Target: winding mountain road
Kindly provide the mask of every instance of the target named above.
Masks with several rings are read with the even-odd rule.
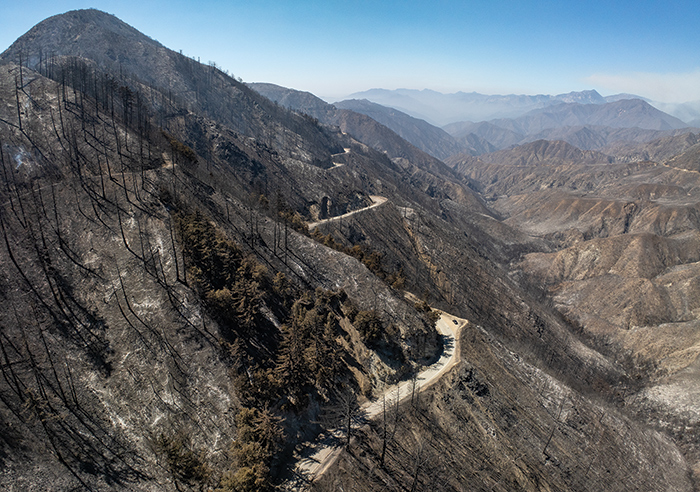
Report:
[[[401,402],[411,397],[413,390],[423,391],[441,378],[457,361],[459,333],[468,321],[440,311],[440,317],[435,325],[443,343],[443,351],[439,359],[427,367],[417,375],[415,383],[411,380],[403,381],[396,385],[387,386],[375,400],[368,401],[361,405],[359,413],[364,420],[371,420],[383,412],[385,396],[396,395]],[[344,433],[342,429],[333,429],[321,434],[312,442],[307,443],[293,455],[296,462],[292,472],[292,477],[282,485],[283,490],[296,491],[307,490],[309,485],[333,464],[343,449]],[[355,210],[342,215],[307,224],[311,230],[327,222],[336,221],[381,205],[388,200],[384,197],[373,195],[369,197],[374,201],[370,206]]]
[[[284,490],[297,491],[307,490],[309,485],[326,471],[336,460],[343,448],[344,438],[344,432],[339,429],[334,429],[318,436],[316,440],[307,444],[304,448],[295,454],[296,464],[293,471],[293,478],[283,485]],[[419,373],[416,379],[416,391],[423,391],[441,378],[457,361],[459,333],[463,327],[467,325],[468,321],[440,311],[441,315],[436,324],[436,328],[443,340],[443,352],[439,359]],[[369,420],[382,414],[384,396],[397,395],[401,402],[411,397],[413,381],[409,380],[385,388],[385,391],[374,400],[365,402],[361,407],[360,412],[365,420]]]
[[[310,231],[315,228],[324,223],[341,220],[345,218],[381,205],[387,201],[387,198],[375,195],[371,195],[370,198],[372,199],[373,203],[369,206],[352,211],[342,215],[320,220],[318,221],[309,223],[308,226]]]

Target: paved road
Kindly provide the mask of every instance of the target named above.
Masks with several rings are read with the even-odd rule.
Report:
[[[379,196],[373,195],[369,197],[374,201],[370,206],[355,210],[342,215],[329,218],[314,222],[308,224],[309,230],[313,229],[324,223],[341,220],[342,219],[350,216],[370,209],[378,206],[386,202],[387,198]]]
[[[342,450],[345,436],[342,430],[337,429],[321,434],[313,443],[308,443],[302,451],[295,455],[297,462],[294,471],[295,480],[289,481],[282,487],[286,490],[299,491],[306,490],[310,483],[325,472],[335,461]],[[423,391],[442,377],[457,362],[459,332],[469,321],[442,312],[436,325],[437,331],[443,338],[444,349],[440,358],[417,375],[417,391]],[[362,405],[361,409],[366,419],[371,419],[380,415],[383,409],[383,395],[394,398],[397,394],[402,402],[411,396],[413,382],[409,380],[398,383],[398,394],[396,385],[388,386],[383,393],[375,400],[369,401]]]

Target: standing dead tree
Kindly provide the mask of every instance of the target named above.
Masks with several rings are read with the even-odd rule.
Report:
[[[364,421],[365,413],[358,404],[356,396],[351,389],[347,388],[338,394],[334,400],[334,404],[330,406],[325,410],[321,420],[324,425],[342,430],[346,449],[349,448],[354,428]]]

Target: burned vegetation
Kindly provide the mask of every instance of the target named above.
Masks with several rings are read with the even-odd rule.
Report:
[[[674,441],[628,410],[658,366],[610,349],[600,331],[579,312],[558,311],[552,287],[566,279],[571,258],[585,255],[573,246],[579,236],[573,229],[543,237],[531,237],[517,228],[516,200],[494,196],[504,182],[495,179],[490,190],[502,216],[491,211],[474,189],[488,190],[479,173],[502,170],[493,165],[468,177],[430,157],[367,117],[326,107],[330,123],[277,105],[221,70],[168,50],[110,15],[92,10],[66,13],[40,23],[0,56],[0,405],[0,488],[75,490],[273,490],[309,478],[298,472],[300,445],[328,435],[335,453],[312,485],[317,490],[424,490],[437,487],[447,490],[621,490],[692,490],[693,437],[681,437],[685,420],[673,421]],[[455,349],[457,363],[429,388],[421,388],[416,374],[439,359],[444,349]],[[457,341],[436,332],[440,309],[469,322]],[[598,229],[601,241],[614,231],[633,232],[642,209],[629,206],[622,220]],[[362,410],[372,398],[379,411],[368,421]],[[401,381],[410,389],[400,397],[391,387]],[[684,293],[671,289],[669,298],[681,306]],[[687,279],[679,268],[671,279]]]
[[[423,356],[396,345],[403,367],[388,367],[366,346],[390,325],[387,314],[358,308],[366,302],[317,277],[313,263],[322,257],[299,258],[299,243],[314,252],[316,243],[297,231],[307,233],[299,191],[285,188],[267,165],[287,174],[275,150],[189,112],[186,102],[133,78],[102,71],[84,59],[54,55],[40,59],[32,71],[24,58],[0,67],[0,152],[2,168],[2,280],[1,389],[3,434],[0,460],[14,482],[28,487],[52,481],[60,488],[141,488],[156,483],[227,490],[261,490],[270,488],[287,465],[292,446],[321,430],[314,417],[341,394],[372,395],[377,363],[396,378],[412,370],[412,365]],[[429,333],[433,322],[406,304],[404,310],[415,320],[414,329]],[[363,317],[370,317],[371,336],[364,327]],[[264,192],[275,197],[272,207]],[[201,146],[207,138],[215,148]]]

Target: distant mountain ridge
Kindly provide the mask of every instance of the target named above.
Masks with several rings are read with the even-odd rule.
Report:
[[[680,120],[658,110],[645,101],[637,99],[624,99],[614,102],[599,104],[564,103],[532,111],[518,118],[498,119],[480,123],[462,122],[447,125],[443,128],[459,141],[471,134],[485,139],[498,150],[536,140],[562,140],[585,150],[596,150],[616,142],[631,142],[642,143],[666,136],[670,136],[687,131],[689,127]]]
[[[490,95],[473,92],[469,93],[461,92],[446,94],[430,90],[397,89],[391,90],[377,88],[351,94],[345,99],[366,99],[372,102],[397,109],[415,117],[423,119],[437,126],[442,126],[461,121],[477,122],[503,118],[517,118],[531,111],[563,103],[600,104],[615,102],[625,99],[639,99],[688,123],[692,123],[700,117],[700,103],[669,104],[653,102],[640,96],[629,94],[622,94],[603,96],[594,90],[588,90],[555,95]]]
[[[560,95],[561,102],[530,111],[518,118],[503,118],[475,123],[465,121],[453,123],[440,128],[396,109],[366,100],[345,100],[331,105],[310,93],[285,88],[271,84],[253,83],[248,85],[279,104],[313,116],[328,124],[340,124],[339,111],[351,111],[367,116],[418,148],[436,158],[444,160],[457,155],[477,156],[538,140],[563,141],[583,150],[598,150],[606,146],[622,142],[641,144],[655,139],[687,132],[688,126],[680,120],[655,108],[642,99],[627,99],[622,96],[604,98],[594,91]],[[363,119],[342,117],[344,129],[358,137],[362,134],[370,141],[375,141],[375,148],[388,150],[387,143],[396,139],[382,130],[368,130],[372,125]],[[515,97],[518,102],[537,99],[528,97]],[[394,150],[388,153],[395,156],[401,153],[393,143]]]
[[[616,102],[600,104],[563,103],[541,109],[534,110],[518,118],[490,120],[493,125],[525,135],[530,135],[554,128],[585,126],[599,126],[615,128],[639,128],[645,130],[674,130],[688,127],[682,121],[658,110],[640,99],[625,99]]]
[[[548,95],[488,95],[475,92],[468,93],[462,92],[446,94],[430,90],[420,90],[400,89],[394,90],[373,89],[348,95],[347,99],[364,99],[400,110],[412,116],[426,120],[436,125],[441,126],[460,121],[482,121],[500,118],[512,118],[520,116],[532,110],[546,107],[550,105],[561,103],[602,104],[608,101],[595,90],[568,93],[554,96]]]
[[[361,124],[361,118],[338,117],[341,113],[349,111],[366,116],[424,152],[438,159],[443,160],[452,155],[465,153],[473,155],[478,155],[498,149],[485,139],[475,134],[455,138],[444,130],[418,118],[413,117],[396,109],[380,105],[367,100],[347,100],[329,104],[311,93],[287,88],[268,83],[247,83],[246,85],[268,98],[283,106],[312,116],[326,123],[337,124],[342,120],[346,130],[358,136],[366,131],[350,125],[352,121],[356,125]],[[387,142],[396,138],[386,134],[382,139]],[[374,131],[375,135],[384,135],[386,131],[379,129]],[[363,126],[373,126],[365,118]]]

